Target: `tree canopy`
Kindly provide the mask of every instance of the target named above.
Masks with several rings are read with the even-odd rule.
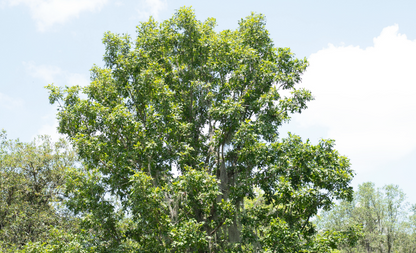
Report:
[[[29,243],[44,242],[50,239],[51,227],[68,232],[76,231],[75,221],[71,214],[61,205],[64,195],[65,180],[68,168],[76,166],[77,158],[75,152],[68,147],[68,143],[63,140],[53,143],[49,137],[41,136],[29,143],[24,143],[18,140],[8,140],[6,134],[3,130],[0,134],[0,252],[16,252]]]
[[[137,38],[106,32],[103,41],[105,46],[104,67],[94,66],[91,70],[91,84],[85,87],[73,86],[64,88],[48,85],[51,103],[58,103],[59,132],[68,136],[86,166],[71,172],[66,189],[68,207],[82,219],[82,226],[89,234],[89,245],[102,252],[131,251],[154,252],[324,252],[335,247],[333,235],[317,236],[317,231],[311,220],[320,209],[329,209],[336,199],[352,200],[352,189],[349,185],[353,176],[349,160],[334,150],[334,140],[321,140],[316,146],[291,133],[285,140],[279,137],[279,127],[290,120],[291,114],[302,112],[313,98],[308,90],[297,87],[308,64],[306,60],[296,59],[290,48],[276,48],[265,27],[265,16],[254,13],[239,21],[237,29],[217,32],[215,19],[210,18],[203,22],[197,20],[191,8],[181,8],[169,19],[159,24],[152,18],[137,25]]]
[[[360,185],[354,195],[353,202],[343,201],[337,205],[331,210],[321,214],[318,220],[318,227],[323,230],[340,231],[359,225],[363,226],[363,235],[358,241],[358,245],[340,245],[341,252],[385,252],[389,253],[394,252],[416,252],[416,205],[410,206],[405,201],[405,195],[401,189],[396,185],[387,185],[380,189],[375,188],[374,183],[368,182]]]

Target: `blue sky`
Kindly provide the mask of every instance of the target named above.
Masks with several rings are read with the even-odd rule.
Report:
[[[237,28],[237,21],[253,12],[266,14],[267,27],[277,47],[290,47],[299,58],[307,57],[311,64],[304,76],[302,86],[311,90],[317,100],[310,103],[309,109],[300,115],[295,115],[291,123],[282,128],[282,133],[289,131],[315,143],[321,138],[331,138],[336,140],[338,151],[351,159],[352,167],[357,173],[353,185],[372,180],[380,187],[386,184],[398,184],[407,194],[409,202],[416,203],[416,70],[416,18],[414,14],[416,1],[334,1],[197,1],[141,0],[131,1],[109,0],[0,0],[0,127],[7,131],[9,137],[29,141],[38,134],[49,134],[56,136],[55,107],[48,104],[48,93],[43,87],[51,82],[58,86],[73,85],[87,85],[89,81],[89,70],[94,64],[101,65],[104,48],[101,42],[104,32],[128,33],[134,37],[136,24],[152,15],[159,21],[169,18],[180,6],[193,6],[198,19],[217,18],[218,30]]]

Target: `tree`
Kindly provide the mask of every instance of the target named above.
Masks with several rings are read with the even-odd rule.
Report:
[[[8,140],[6,134],[3,130],[0,134],[0,252],[15,252],[22,248],[29,243],[44,242],[50,238],[51,226],[56,230],[67,231],[76,231],[76,222],[61,204],[63,196],[63,188],[67,169],[76,165],[76,156],[74,152],[63,139],[53,144],[48,136],[41,136],[30,143],[24,143],[17,140]]]
[[[397,185],[386,185],[383,189],[385,193],[385,229],[387,248],[387,252],[389,253],[393,252],[393,248],[395,240],[397,242],[399,231],[401,229],[400,224],[405,216],[405,204],[404,202],[405,198],[405,194],[401,191]]]
[[[374,183],[369,182],[359,185],[358,190],[355,194],[353,202],[343,201],[332,210],[323,213],[318,221],[318,226],[321,230],[342,231],[354,226],[363,225],[363,235],[358,241],[358,245],[341,245],[342,252],[415,252],[416,246],[414,238],[416,234],[414,228],[414,216],[408,214],[407,205],[404,201],[406,196],[400,188],[394,185],[387,185],[380,189],[376,189]]]
[[[323,140],[317,145],[302,141],[299,136],[291,135],[285,139],[279,139],[278,127],[290,120],[290,115],[305,110],[312,96],[309,91],[296,87],[308,64],[306,60],[297,60],[288,48],[275,48],[266,28],[264,15],[253,14],[241,20],[236,30],[215,31],[215,20],[210,18],[203,22],[197,21],[191,8],[181,8],[169,20],[159,23],[152,19],[137,26],[137,38],[133,41],[129,36],[106,33],[103,40],[105,45],[104,68],[94,66],[91,71],[92,83],[84,88],[77,86],[61,88],[49,84],[50,103],[58,103],[59,132],[68,136],[85,162],[86,170],[75,173],[68,194],[72,196],[68,206],[84,218],[84,227],[94,231],[93,240],[99,251],[117,251],[140,250],[146,252],[168,252],[267,251],[280,252],[313,249],[316,232],[311,220],[320,208],[328,209],[335,199],[351,199],[353,190],[349,185],[353,175],[348,159],[338,154],[332,140]],[[262,204],[247,208],[245,200],[254,200],[256,187],[264,193]],[[290,96],[282,96],[282,91],[290,92]],[[80,91],[88,98],[80,98]]]

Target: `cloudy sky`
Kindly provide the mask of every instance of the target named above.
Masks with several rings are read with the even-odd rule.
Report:
[[[291,123],[282,127],[282,134],[289,131],[315,143],[321,138],[335,138],[339,152],[349,157],[356,174],[354,186],[366,181],[373,181],[380,187],[386,184],[398,184],[407,194],[409,202],[416,203],[416,95],[416,1],[352,0],[348,1],[272,0],[243,1],[137,0],[133,1],[109,0],[0,0],[0,127],[7,131],[9,137],[29,141],[38,134],[50,134],[56,136],[55,107],[48,104],[48,93],[43,87],[51,82],[58,86],[73,85],[87,85],[89,81],[89,70],[94,64],[101,65],[104,48],[101,42],[104,32],[128,33],[134,36],[136,25],[151,15],[160,21],[169,18],[180,6],[193,6],[200,21],[212,16],[218,20],[218,30],[237,28],[237,21],[253,12],[266,14],[267,27],[277,47],[290,47],[299,58],[307,57],[310,63],[301,85],[311,90],[315,97],[308,110],[300,115],[295,115]]]

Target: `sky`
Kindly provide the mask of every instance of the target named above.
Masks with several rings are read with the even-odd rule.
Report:
[[[288,131],[316,143],[323,138],[335,139],[338,152],[350,158],[355,174],[353,187],[371,180],[378,188],[388,184],[397,184],[407,195],[409,203],[416,203],[416,17],[414,13],[416,1],[351,0],[347,1],[330,0],[326,1],[315,0],[230,1],[150,0],[123,1],[117,0],[0,0],[0,129],[6,129],[9,138],[30,141],[39,134],[48,134],[57,138],[56,107],[49,104],[47,90],[43,87],[51,83],[59,86],[88,85],[90,80],[89,71],[94,65],[103,66],[104,47],[101,42],[104,32],[127,33],[134,37],[136,25],[152,16],[159,21],[170,18],[176,10],[183,6],[193,6],[199,21],[213,16],[218,22],[217,31],[237,28],[239,20],[252,12],[265,14],[268,29],[276,47],[290,47],[298,58],[307,58],[310,64],[299,87],[310,89],[315,98],[304,113],[293,116],[292,121],[281,129],[281,137],[287,136]]]

